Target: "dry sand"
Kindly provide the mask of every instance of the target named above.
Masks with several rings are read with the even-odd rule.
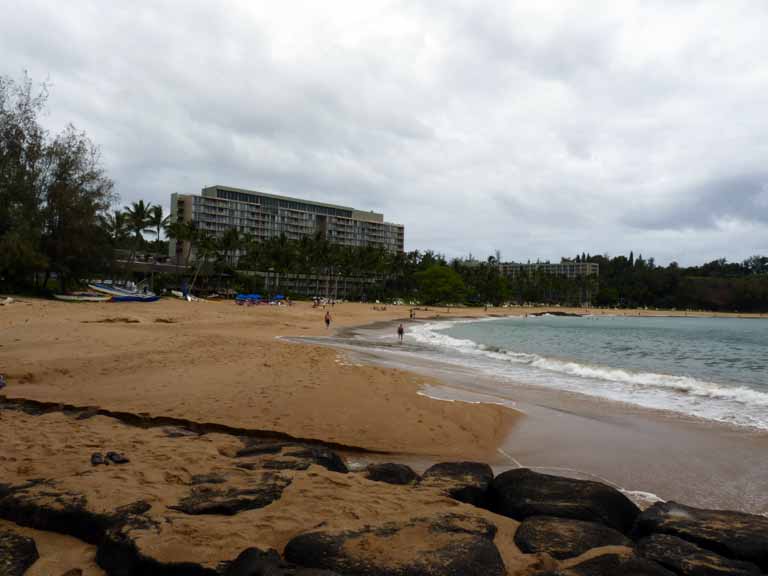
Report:
[[[156,303],[78,304],[33,300],[4,307],[0,313],[0,373],[8,377],[7,396],[182,418],[258,430],[277,430],[294,436],[381,451],[482,459],[495,459],[495,448],[504,437],[516,413],[496,406],[454,404],[430,400],[415,393],[429,378],[394,369],[350,364],[343,353],[325,347],[301,345],[276,339],[282,335],[323,335],[323,310],[302,302],[290,307],[265,306],[237,307],[232,301],[191,303],[168,299]],[[332,308],[333,328],[408,317],[407,307],[388,307],[386,311],[376,311],[368,304],[341,304]]]

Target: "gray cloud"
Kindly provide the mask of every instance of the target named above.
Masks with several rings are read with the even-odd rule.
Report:
[[[634,227],[655,230],[680,230],[709,228],[715,229],[727,222],[749,222],[759,226],[768,223],[768,172],[718,177],[672,195],[667,203],[630,212],[623,221]]]
[[[27,68],[35,79],[52,81],[48,123],[54,131],[70,120],[98,142],[124,203],[141,198],[168,206],[170,192],[193,192],[216,182],[382,210],[388,219],[405,223],[407,247],[484,256],[499,248],[506,259],[555,259],[578,252],[641,252],[660,261],[696,262],[719,257],[738,259],[768,249],[768,201],[762,187],[765,179],[768,77],[761,72],[768,53],[762,32],[768,25],[768,7],[758,0],[649,2],[598,1],[589,8],[557,2],[386,2],[271,3],[238,1],[198,4],[175,0],[108,6],[94,0],[76,0],[64,6],[50,0],[30,0],[5,13],[0,23],[0,73],[17,76]]]

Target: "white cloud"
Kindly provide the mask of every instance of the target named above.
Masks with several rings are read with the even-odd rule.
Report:
[[[696,262],[721,257],[740,259],[768,247],[768,218],[759,186],[764,184],[768,114],[765,110],[768,8],[762,1],[608,1],[585,3],[542,2],[271,2],[237,1],[199,4],[178,0],[108,5],[97,1],[48,2],[28,0],[0,19],[0,73],[17,77],[25,67],[36,80],[51,79],[50,124],[54,130],[70,120],[98,142],[124,202],[142,198],[167,205],[173,191],[195,192],[212,183],[256,188],[384,211],[388,219],[405,223],[407,247],[484,255],[497,248],[509,259],[556,258],[578,252],[641,252],[660,261]]]

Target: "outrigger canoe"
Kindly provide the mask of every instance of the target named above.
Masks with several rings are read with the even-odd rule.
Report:
[[[110,300],[113,302],[154,302],[160,299],[160,297],[152,293],[144,294],[137,293],[137,294],[117,296],[112,296]]]
[[[138,297],[134,300],[116,300],[119,301],[155,301],[150,299],[156,297],[155,293],[150,291],[141,291],[133,290],[112,284],[102,283],[93,283],[88,285],[88,287],[100,293],[106,294],[114,298],[131,297]]]
[[[80,302],[102,302],[109,301],[111,297],[107,295],[103,294],[87,292],[75,292],[77,293],[61,294],[54,294],[54,298],[61,301]]]

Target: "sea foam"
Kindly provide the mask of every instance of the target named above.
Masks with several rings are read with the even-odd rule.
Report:
[[[747,386],[706,381],[693,377],[640,371],[583,363],[483,345],[471,340],[450,336],[444,332],[460,323],[477,322],[477,320],[431,322],[411,327],[408,334],[408,338],[442,354],[444,360],[458,364],[469,365],[490,375],[513,382],[542,386],[590,395],[658,410],[669,410],[697,417],[743,426],[768,429],[768,394]]]

